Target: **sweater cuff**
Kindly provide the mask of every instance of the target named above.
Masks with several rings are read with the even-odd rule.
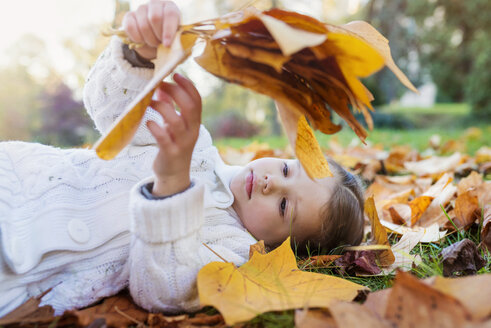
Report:
[[[161,243],[172,242],[195,233],[201,228],[203,221],[203,211],[204,185],[193,182],[191,187],[182,192],[163,199],[147,199],[141,192],[141,188],[151,182],[151,180],[145,180],[133,187],[130,197],[130,206],[132,215],[131,220],[131,230],[135,236],[147,243]]]
[[[150,81],[153,76],[154,70],[149,68],[135,67],[125,58],[123,50],[123,42],[117,37],[113,37],[110,44],[111,56],[117,65],[117,69],[111,72],[113,76],[114,81],[118,81],[119,86],[132,90],[141,90]]]

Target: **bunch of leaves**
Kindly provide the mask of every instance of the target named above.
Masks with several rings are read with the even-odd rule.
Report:
[[[363,141],[367,133],[350,111],[350,107],[363,113],[369,127],[373,126],[370,114],[372,95],[359,80],[376,72],[385,65],[392,70],[402,83],[410,89],[416,89],[393,62],[387,40],[366,22],[354,22],[340,27],[322,23],[308,16],[277,9],[261,12],[251,7],[213,20],[182,26],[170,50],[160,47],[157,59],[154,78],[115,123],[110,132],[99,140],[95,147],[100,158],[111,159],[130,141],[142,118],[157,84],[191,54],[191,49],[198,39],[206,41],[204,52],[195,60],[207,71],[229,82],[238,84],[271,97],[277,101],[279,113],[293,149],[308,174],[314,179],[332,175],[309,125],[329,135],[338,132],[340,127],[331,121],[331,109],[344,119]]]

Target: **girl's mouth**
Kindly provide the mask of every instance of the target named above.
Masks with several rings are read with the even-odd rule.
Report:
[[[254,175],[252,171],[251,171],[249,175],[246,178],[246,192],[249,198],[250,199],[251,199],[251,195],[253,187],[254,179]]]

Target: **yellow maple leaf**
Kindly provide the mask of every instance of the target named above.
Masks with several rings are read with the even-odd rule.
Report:
[[[255,252],[250,260],[238,269],[233,263],[213,262],[205,266],[199,271],[197,279],[198,289],[201,305],[211,305],[218,309],[223,316],[227,325],[231,325],[251,319],[257,315],[269,311],[278,311],[296,308],[309,307],[327,307],[335,300],[353,300],[361,290],[368,290],[367,288],[340,278],[311,272],[304,272],[298,269],[295,257],[290,247],[290,237],[281,246],[269,253],[264,255]]]

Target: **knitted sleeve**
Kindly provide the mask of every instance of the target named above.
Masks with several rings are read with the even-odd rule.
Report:
[[[128,264],[130,269],[129,288],[132,296],[136,303],[150,311],[178,312],[183,311],[194,311],[199,309],[199,300],[196,285],[196,278],[200,268],[211,261],[222,261],[203,244],[203,226],[204,218],[203,201],[205,186],[194,180],[194,186],[184,192],[162,200],[148,200],[139,192],[140,186],[133,188],[131,196],[132,221],[131,228],[133,236]],[[251,242],[244,231],[236,227],[222,224],[226,218],[213,220],[216,226],[206,228],[216,231],[220,231],[220,236],[214,236],[208,246],[227,260],[239,266],[247,261],[248,246]]]
[[[88,113],[94,122],[98,131],[102,134],[106,133],[114,122],[125,109],[126,107],[144,87],[153,76],[153,69],[148,68],[134,67],[124,58],[122,41],[117,37],[113,37],[109,45],[99,57],[86,78],[83,96],[84,104]],[[154,139],[146,126],[146,121],[150,119],[158,122],[162,121],[161,117],[157,112],[150,108],[148,108],[144,118],[132,142],[135,145],[147,145],[155,143]]]

